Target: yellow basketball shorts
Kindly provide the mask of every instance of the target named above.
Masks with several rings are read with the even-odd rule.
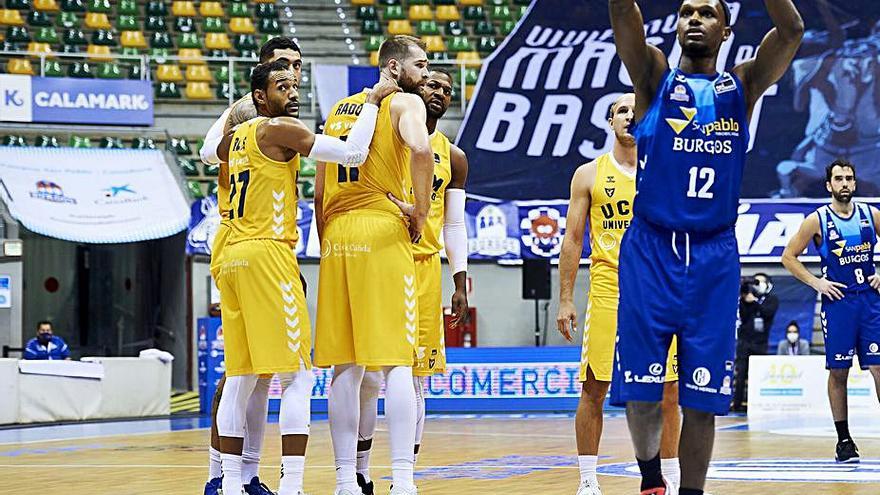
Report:
[[[362,366],[412,366],[418,335],[418,298],[414,262],[408,230],[400,217],[383,212],[360,210],[334,215],[326,224],[323,233],[318,292],[315,353],[315,364],[321,367],[352,363]]]
[[[221,222],[218,226],[214,239],[211,250],[210,271],[215,283],[218,283],[219,269],[222,262],[222,257],[223,249],[226,245],[230,230],[227,224]]]
[[[310,369],[311,328],[297,261],[292,245],[272,240],[247,240],[225,246],[222,263],[219,268],[219,287],[221,295],[221,316],[224,333],[226,372],[228,376],[300,371],[301,362]]]
[[[619,298],[618,294],[595,294],[591,291],[588,298],[588,304],[585,320],[581,358],[580,375],[580,381],[586,381],[588,366],[592,371],[598,381],[610,382],[612,378],[614,356],[617,333],[617,314]],[[674,337],[668,351],[666,382],[678,381],[677,349],[676,340]]]
[[[440,254],[433,255],[415,259],[415,265],[418,295],[419,325],[418,343],[413,370],[414,376],[427,376],[446,373],[446,358],[442,314],[442,291]]]

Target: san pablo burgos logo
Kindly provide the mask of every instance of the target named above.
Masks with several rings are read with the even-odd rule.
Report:
[[[46,180],[41,180],[36,183],[36,190],[30,192],[30,197],[56,203],[76,204],[77,203],[76,199],[64,195],[63,189],[56,183]]]
[[[138,193],[130,184],[122,184],[118,185],[112,185],[101,190],[102,196],[94,200],[94,204],[117,204],[136,203],[146,201],[147,197]]]

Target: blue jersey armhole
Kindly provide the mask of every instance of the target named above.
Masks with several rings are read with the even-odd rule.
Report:
[[[826,240],[828,236],[827,221],[828,218],[826,210],[827,206],[823,206],[816,210],[817,215],[820,223],[820,239],[818,245],[816,246],[817,250],[823,258],[827,256],[826,249]]]
[[[634,124],[632,135],[638,139],[640,131],[643,126],[648,120],[652,119],[654,114],[658,113],[658,109],[662,100],[662,96],[668,84],[670,78],[674,71],[672,68],[667,68],[664,72],[661,81],[648,108],[642,118]]]

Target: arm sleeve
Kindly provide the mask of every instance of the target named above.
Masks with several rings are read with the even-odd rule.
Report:
[[[203,141],[203,145],[198,152],[203,163],[216,165],[220,163],[217,153],[217,149],[223,137],[223,132],[227,120],[231,111],[231,107],[226,109],[216,122],[210,127]]]
[[[444,234],[445,249],[453,274],[467,270],[468,257],[467,240],[467,235],[465,223],[465,207],[466,197],[464,189],[447,189],[444,198],[445,203]]]
[[[365,103],[359,116],[352,128],[346,141],[323,135],[316,135],[309,157],[321,161],[341,164],[347,167],[356,167],[360,165],[366,160],[375,127],[378,110],[378,106]]]

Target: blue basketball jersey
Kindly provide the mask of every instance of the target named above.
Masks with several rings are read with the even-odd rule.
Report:
[[[842,283],[847,286],[844,292],[854,292],[870,289],[868,278],[876,273],[873,258],[877,233],[869,206],[861,203],[853,203],[854,208],[853,213],[848,219],[841,218],[828,205],[817,209],[820,223],[821,239],[817,247],[821,258],[822,274],[829,280]]]
[[[677,69],[669,69],[658,89],[650,108],[635,128],[639,160],[634,215],[656,225],[675,231],[710,233],[732,228],[736,222],[742,175],[749,140],[746,102],[743,84],[734,74],[727,72],[716,75],[687,74]]]

